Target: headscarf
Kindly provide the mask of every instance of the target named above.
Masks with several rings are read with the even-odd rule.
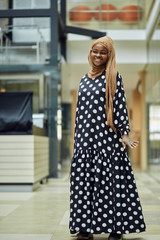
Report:
[[[117,67],[115,57],[115,50],[113,45],[113,41],[110,37],[106,36],[99,38],[93,43],[92,48],[97,44],[100,44],[104,46],[107,50],[108,58],[106,64],[106,65],[99,66],[95,66],[91,59],[91,54],[92,50],[90,50],[90,52],[88,56],[88,59],[91,66],[91,70],[88,73],[88,77],[93,79],[100,75],[106,70],[105,76],[106,78],[106,111],[107,121],[107,125],[111,127],[114,131],[116,134],[116,130],[114,126],[113,111],[113,99],[116,91],[116,87]]]

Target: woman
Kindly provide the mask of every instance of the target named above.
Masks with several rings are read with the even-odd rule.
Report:
[[[126,145],[133,149],[138,145],[138,141],[131,140],[128,134],[130,130],[123,86],[121,75],[117,71],[115,56],[115,52],[112,39],[106,36],[96,40],[93,44],[88,57],[92,69],[81,80],[79,89],[75,125],[74,150],[74,154],[72,159],[71,172],[70,220],[70,230],[71,234],[77,233],[77,239],[89,239],[93,234],[110,233],[108,240],[118,240],[122,239],[122,234],[145,231],[145,225],[134,177],[131,165],[125,150]]]

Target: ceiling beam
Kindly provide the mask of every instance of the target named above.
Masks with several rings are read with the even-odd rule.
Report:
[[[94,39],[101,37],[106,36],[106,32],[97,31],[84,28],[69,26],[65,26],[65,32],[68,33],[76,34],[81,35],[88,36]]]
[[[0,10],[0,18],[16,18],[33,17],[50,17],[51,15],[51,9],[9,9],[5,10]]]

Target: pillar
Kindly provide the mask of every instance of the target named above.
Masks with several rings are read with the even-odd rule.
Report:
[[[146,102],[146,71],[143,71],[139,73],[141,86],[141,103],[140,101],[141,109],[141,139],[140,143],[141,151],[141,160],[140,165],[142,170],[146,170],[148,166],[147,151],[147,119]]]
[[[132,136],[134,140],[138,140],[140,143],[141,129],[141,120],[142,116],[141,109],[141,95],[139,91],[138,92],[138,87],[132,91],[132,103],[133,101],[132,108],[132,125],[131,130]],[[136,167],[140,167],[140,162],[141,157],[140,144],[136,148],[132,150],[132,156],[133,166]]]

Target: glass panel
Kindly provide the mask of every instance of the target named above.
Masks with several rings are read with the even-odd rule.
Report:
[[[149,163],[160,163],[160,105],[150,105],[149,108],[149,152],[148,150]]]
[[[37,25],[23,25],[17,26],[13,25],[15,26],[4,27],[0,29],[0,64],[19,64],[46,63],[46,59],[48,58],[48,53],[47,42],[45,38],[44,39],[44,35],[45,37],[49,35],[49,29],[47,28],[39,29]]]
[[[33,18],[14,18],[13,20],[13,24],[16,26],[31,25],[33,25]]]
[[[13,3],[13,8],[16,9],[30,9],[32,5],[32,0],[24,0],[26,1],[18,0],[14,0]]]
[[[33,8],[50,8],[50,0],[32,0],[33,2]]]
[[[50,8],[50,0],[24,0],[26,1],[18,0],[14,0],[13,5],[15,10],[16,9],[34,9],[32,8],[36,9],[45,8]]]
[[[33,111],[33,116],[32,114],[34,128],[33,129],[35,135],[47,135],[47,114],[46,110],[48,102],[45,101],[45,99],[48,99],[48,91],[49,86],[46,85],[46,81],[44,76],[42,74],[34,75],[36,74],[31,75],[25,74],[18,74],[12,75],[14,74],[10,75],[0,75],[0,92],[13,91],[32,91],[33,93],[33,105],[32,103]]]
[[[50,19],[46,17],[38,17],[40,18],[36,17],[38,18],[15,18],[13,22],[15,26],[26,26],[24,25],[29,26],[29,25],[31,26],[35,26],[35,25],[40,28],[45,28],[49,29],[50,27]]]
[[[8,9],[8,0],[0,0],[0,10],[4,9]],[[8,19],[6,18],[0,18],[0,26],[3,25],[7,25],[8,23]]]
[[[22,80],[17,80],[13,79],[15,80],[0,80],[0,89],[4,91],[33,91],[33,113],[38,113],[39,111],[39,84],[38,80]]]
[[[38,27],[42,29],[42,28],[46,28],[49,29],[50,25],[50,19],[48,18],[34,18],[33,20],[33,24],[38,26]]]
[[[156,25],[151,39],[148,45],[148,64],[147,69],[146,88],[146,100],[148,107],[148,162],[151,164],[160,164],[160,16],[159,18]]]
[[[101,1],[90,0],[86,1],[82,1],[68,0],[67,3],[67,21],[68,25],[78,26],[82,27],[96,30],[101,29],[141,29],[145,28],[145,4],[146,4],[145,0],[121,0],[105,1],[105,4]]]
[[[0,0],[0,9],[7,9],[8,7],[8,0]]]
[[[155,0],[146,0],[146,8],[145,6],[146,12],[146,19],[150,18],[149,17],[155,2]]]

